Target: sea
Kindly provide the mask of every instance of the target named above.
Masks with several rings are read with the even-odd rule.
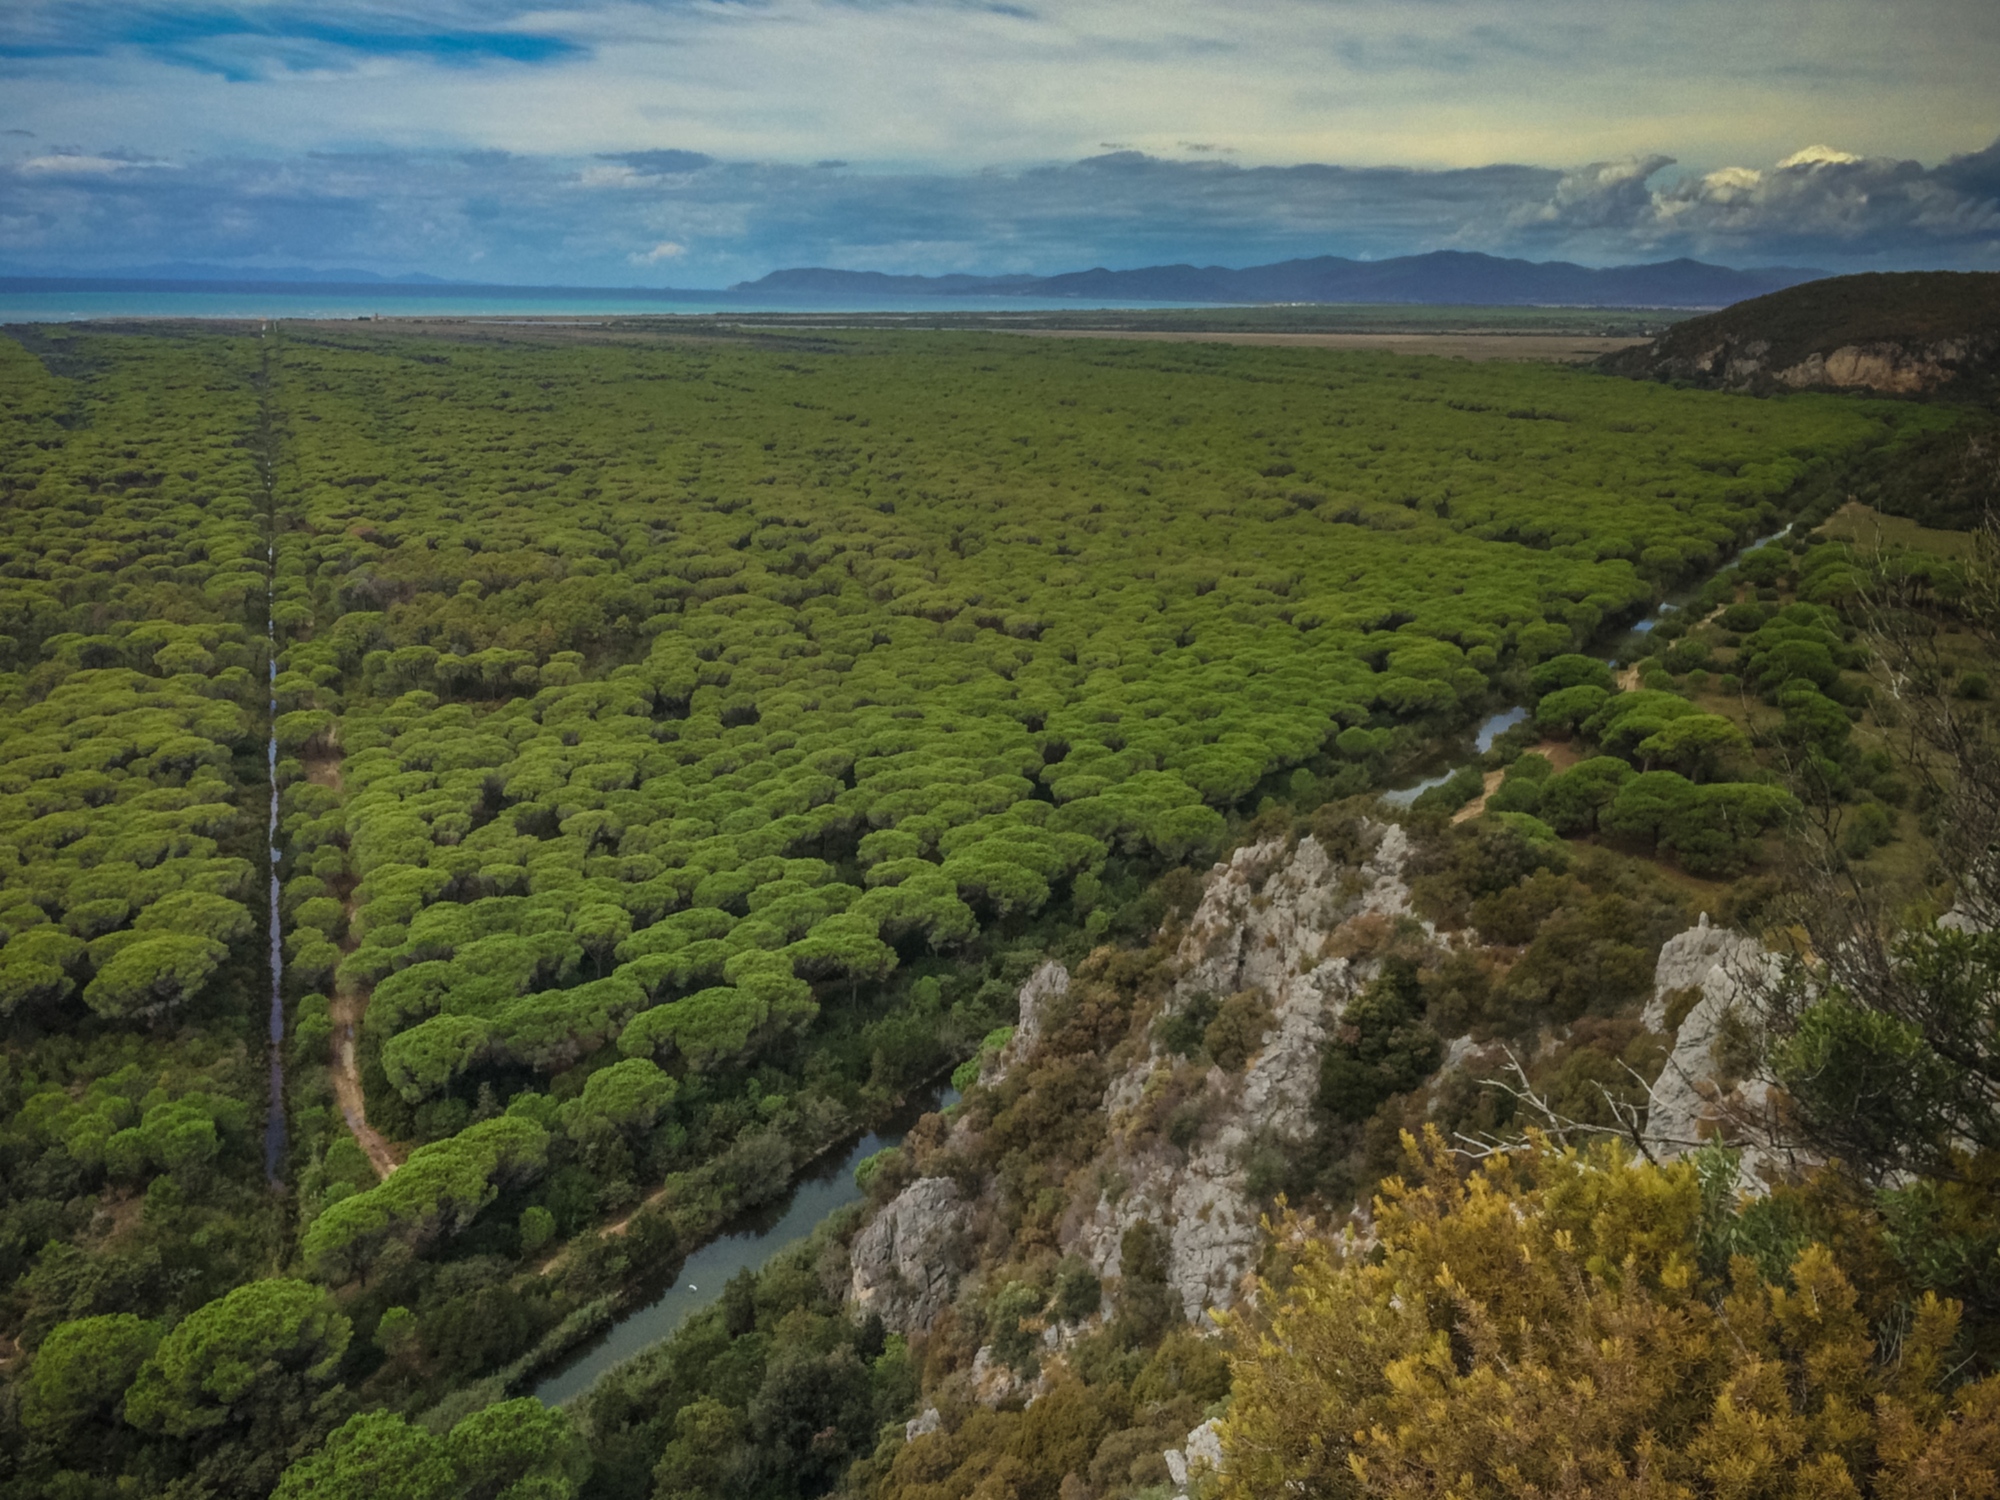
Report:
[[[571,320],[642,316],[656,318],[748,314],[904,315],[919,318],[958,313],[1021,313],[1186,307],[1200,304],[1158,301],[956,296],[734,299],[721,292],[713,298],[577,289],[490,292],[461,288],[435,294],[400,286],[391,289],[288,287],[280,289],[17,289],[0,280],[0,324],[123,321],[138,319],[298,320],[377,320],[453,318]]]

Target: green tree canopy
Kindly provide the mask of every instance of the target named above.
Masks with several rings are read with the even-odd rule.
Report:
[[[171,1331],[141,1368],[126,1396],[126,1419],[142,1430],[183,1438],[246,1417],[250,1408],[331,1383],[350,1339],[351,1325],[321,1287],[283,1278],[250,1282],[191,1314]]]

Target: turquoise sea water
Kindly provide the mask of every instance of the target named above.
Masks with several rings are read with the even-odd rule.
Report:
[[[714,300],[686,301],[617,292],[569,292],[562,295],[417,294],[404,289],[383,292],[302,288],[279,291],[0,291],[0,323],[60,322],[142,319],[378,319],[460,317],[588,320],[605,317],[672,317],[740,313],[907,314],[915,316],[957,313],[1076,311],[1103,308],[1162,308],[1194,305],[1179,303],[1003,297],[892,297],[857,299],[731,299],[720,293]]]

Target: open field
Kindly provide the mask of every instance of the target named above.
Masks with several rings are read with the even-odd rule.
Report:
[[[1820,529],[1821,536],[1850,543],[1863,553],[1900,549],[1959,559],[1970,557],[1974,548],[1973,533],[1928,527],[1910,519],[1877,511],[1855,500],[1843,505]]]
[[[1086,322],[1045,326],[1024,318],[964,319],[963,325],[922,319],[794,315],[783,320],[724,317],[679,320],[594,318],[388,318],[372,320],[372,326],[435,338],[635,343],[750,340],[874,331],[950,333],[971,330],[1056,339],[1088,339],[1389,353],[1480,361],[1511,360],[1583,363],[1648,340],[1646,334],[1480,326],[1463,328],[1392,325],[1361,329],[1234,326],[1242,320],[1211,320],[1180,327],[1092,326]],[[355,323],[288,320],[287,328],[336,336],[351,335]]]
[[[1647,341],[1637,336],[1613,337],[1540,333],[1422,332],[1309,332],[1112,330],[1108,329],[1023,329],[1030,336],[1057,338],[1094,338],[1166,342],[1224,343],[1251,346],[1385,352],[1470,360],[1537,360],[1580,363]]]

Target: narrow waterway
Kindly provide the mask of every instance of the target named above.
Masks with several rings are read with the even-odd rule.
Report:
[[[1490,750],[1500,734],[1527,719],[1527,708],[1517,705],[1490,715],[1480,723],[1474,735],[1474,751],[1481,756]],[[1380,800],[1394,806],[1407,807],[1423,792],[1446,782],[1455,772],[1456,766],[1427,776],[1411,785],[1381,793]]]
[[[275,617],[275,537],[277,524],[268,383],[269,342],[263,344],[264,366],[262,472],[269,532],[267,540],[267,749],[268,813],[267,823],[269,951],[268,1069],[269,1097],[264,1143],[264,1162],[267,1178],[274,1187],[282,1184],[282,1166],[287,1144],[284,1087],[283,1047],[285,1028],[282,992],[283,966],[283,936],[280,897],[278,742],[275,729],[278,713]]]
[[[283,1059],[284,1017],[282,994],[283,963],[278,834],[279,817],[278,744],[275,728],[278,706],[275,682],[277,676],[275,626],[267,607],[268,689],[269,730],[267,736],[267,763],[269,794],[267,826],[270,984],[268,1026],[269,1060],[269,1106],[264,1144],[265,1167],[268,1179],[275,1185],[281,1182],[281,1166],[287,1143],[285,1112]],[[272,570],[267,606],[274,606],[275,572],[275,544],[268,549]]]
[[[1676,591],[1610,639],[1606,663],[1615,667],[1620,659],[1639,654],[1646,638],[1670,615],[1682,609],[1698,597],[1708,579]],[[1393,806],[1406,807],[1425,791],[1446,783],[1463,762],[1458,754],[1448,753],[1443,768],[1414,773],[1408,783],[1381,793],[1380,800]],[[1489,716],[1480,724],[1474,735],[1474,752],[1480,756],[1487,752],[1502,732],[1527,719],[1528,709],[1518,704]],[[1791,529],[1790,523],[1776,531],[1747,542],[1730,554],[1724,566],[1757,549],[1785,536]]]
[[[651,1302],[623,1316],[537,1385],[532,1394],[548,1405],[560,1405],[581,1396],[605,1373],[673,1335],[691,1315],[715,1303],[730,1277],[745,1269],[759,1269],[780,1251],[807,1238],[828,1215],[862,1197],[853,1177],[858,1164],[881,1149],[899,1145],[922,1114],[950,1107],[960,1097],[957,1090],[941,1085],[923,1091],[879,1129],[856,1138],[846,1150],[829,1151],[800,1174],[787,1194],[750,1213],[688,1257],[673,1285]]]

